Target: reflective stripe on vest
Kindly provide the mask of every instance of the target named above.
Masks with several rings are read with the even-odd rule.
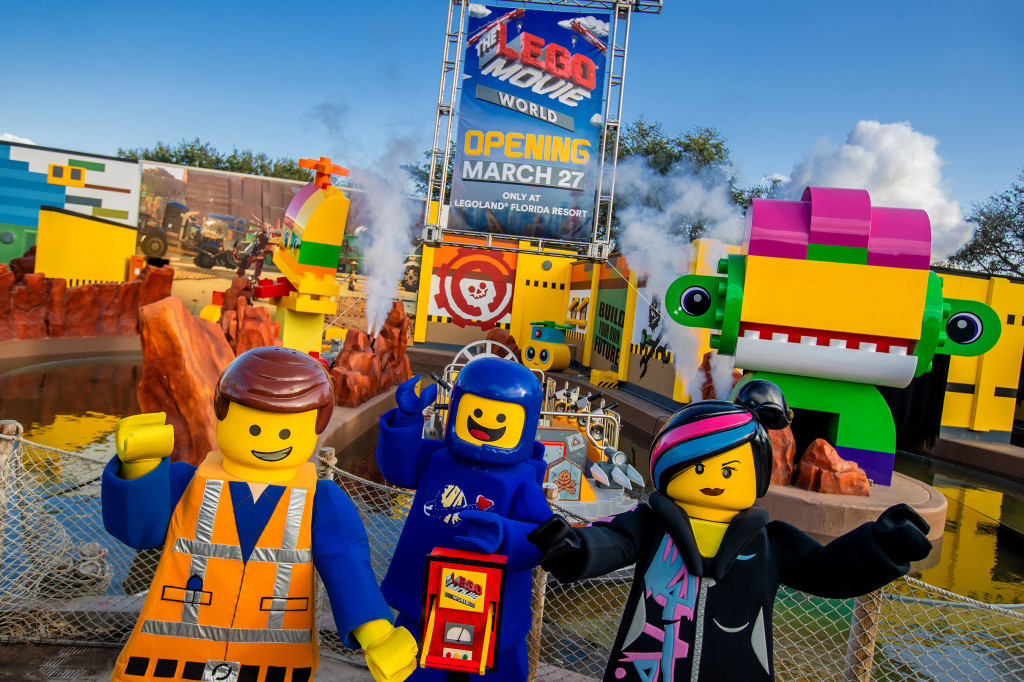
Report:
[[[281,499],[267,523],[271,525],[283,505],[285,514],[279,547],[254,547],[248,561],[275,565],[273,585],[267,585],[265,593],[258,595],[260,612],[267,612],[266,628],[228,627],[199,623],[200,607],[208,609],[212,607],[207,588],[192,595],[192,590],[164,587],[165,594],[183,603],[180,622],[157,617],[144,618],[139,632],[146,634],[232,643],[281,643],[298,644],[312,642],[314,633],[311,628],[284,628],[285,614],[289,611],[308,611],[312,614],[315,607],[312,590],[299,589],[299,597],[289,597],[295,564],[312,564],[312,551],[308,548],[299,549],[298,545],[303,535],[303,522],[308,498],[313,490],[293,485]],[[190,557],[187,577],[196,576],[206,584],[208,563],[211,559],[242,562],[242,549],[237,545],[214,541],[218,510],[222,502],[231,505],[230,495],[224,496],[225,481],[217,478],[196,479],[194,483],[203,485],[201,501],[196,515],[194,539],[179,536],[168,543],[170,551]],[[221,525],[234,515],[222,513]],[[204,465],[197,474],[208,474]]]
[[[207,479],[204,488],[201,506],[198,514],[194,544],[199,547],[212,546],[216,514],[222,496],[225,480]],[[189,571],[189,575],[197,575],[201,578],[205,578],[207,565],[210,554],[193,554]],[[186,603],[183,608],[182,617],[182,622],[197,624],[199,617],[199,603]],[[241,560],[241,552],[239,547],[238,559]]]

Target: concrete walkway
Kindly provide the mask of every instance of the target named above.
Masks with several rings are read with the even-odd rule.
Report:
[[[74,645],[0,645],[0,682],[29,682],[59,680],[73,680],[93,682],[105,682],[109,680],[121,648],[105,648]],[[321,656],[319,667],[314,679],[327,682],[373,681],[369,670]]]

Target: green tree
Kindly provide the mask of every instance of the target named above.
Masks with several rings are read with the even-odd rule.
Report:
[[[1024,166],[1022,166],[1017,179],[1007,190],[991,196],[981,204],[974,203],[967,220],[978,225],[971,240],[957,251],[948,261],[951,266],[998,275],[1024,277]]]
[[[204,143],[197,137],[190,141],[183,140],[173,147],[158,141],[153,148],[118,149],[117,156],[121,158],[162,162],[185,166],[227,171],[267,177],[274,177],[308,182],[312,180],[314,175],[312,171],[300,167],[295,159],[284,157],[273,159],[264,153],[255,153],[248,149],[240,151],[235,147],[229,155],[222,154],[209,143]]]
[[[416,164],[404,164],[400,166],[408,175],[414,186],[413,196],[426,197],[430,172],[431,150],[425,150],[423,154],[424,161]],[[448,172],[445,184],[444,201],[446,202],[450,200],[451,186],[454,166],[455,146],[454,141],[450,146],[448,164]],[[437,200],[440,191],[442,159],[438,158],[434,170],[434,185],[431,200]]]
[[[647,165],[663,176],[684,164],[693,172],[699,172],[705,169],[729,165],[731,153],[722,134],[716,128],[699,126],[684,134],[674,137],[667,136],[660,121],[651,122],[642,116],[629,123],[621,130],[619,138],[618,160],[639,156],[644,158]]]

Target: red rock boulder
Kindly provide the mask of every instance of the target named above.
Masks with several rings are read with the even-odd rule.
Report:
[[[89,284],[66,289],[65,300],[64,335],[68,337],[91,337],[97,335],[97,300],[98,296],[97,285]]]
[[[13,324],[11,316],[12,311],[11,306],[11,294],[16,278],[5,263],[0,263],[0,341],[9,340],[15,338]]]
[[[41,273],[25,273],[22,278],[21,283],[11,287],[11,316],[15,338],[22,339],[31,339],[44,338],[46,334],[46,313],[49,300],[45,275]]]
[[[789,485],[793,477],[795,450],[795,441],[791,429],[788,425],[785,429],[776,430],[772,429],[768,431],[772,443],[773,453],[773,462],[771,484],[778,485]]]
[[[824,493],[869,496],[870,490],[865,472],[853,462],[842,459],[833,446],[823,439],[818,438],[812,443],[804,453],[798,465],[793,485],[807,490]]]
[[[185,461],[198,465],[215,446],[216,419],[213,408],[216,385],[222,372],[235,357],[218,325],[190,313],[179,297],[169,297],[141,308],[139,312],[139,326],[144,366],[138,389],[139,404],[144,412],[167,412],[167,422],[175,427],[175,447],[171,461]]]

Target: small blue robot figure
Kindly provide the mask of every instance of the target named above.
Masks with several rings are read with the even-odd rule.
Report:
[[[417,491],[381,589],[388,603],[399,612],[398,621],[414,633],[422,633],[420,617],[426,556],[436,547],[502,554],[508,558],[496,672],[486,675],[488,680],[526,680],[528,673],[526,638],[530,625],[531,571],[539,562],[539,552],[525,536],[552,515],[543,491],[544,447],[535,439],[542,400],[541,386],[530,370],[516,363],[492,357],[475,358],[459,371],[453,385],[443,441],[423,438],[423,411],[436,397],[436,384],[416,393],[417,376],[405,382],[396,391],[397,408],[382,415],[376,453],[378,467],[390,483]],[[446,680],[446,671],[419,668],[411,680]]]

